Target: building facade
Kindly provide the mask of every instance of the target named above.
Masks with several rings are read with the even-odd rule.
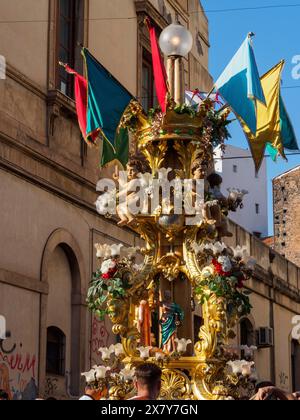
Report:
[[[299,166],[277,177],[273,181],[274,216],[274,244],[275,248],[278,252],[297,265],[300,266],[300,230],[299,232],[300,220],[299,212],[300,204],[300,183],[299,179],[300,173],[300,168]]]
[[[230,228],[234,236],[227,241],[228,246],[246,245],[249,252],[255,259],[257,264],[253,277],[247,286],[251,292],[250,300],[253,307],[251,316],[241,320],[236,332],[236,338],[232,345],[256,345],[258,349],[255,358],[259,381],[271,381],[285,391],[300,389],[300,268],[285,258],[265,244],[258,238],[232,222]]]
[[[59,60],[66,62],[80,71],[82,67],[79,44],[86,45],[99,61],[134,95],[140,98],[146,108],[155,104],[150,56],[150,42],[144,23],[145,17],[149,16],[159,32],[172,21],[178,20],[190,29],[196,42],[185,64],[187,87],[209,90],[213,82],[208,71],[208,55],[209,49],[208,22],[198,0],[40,0],[37,9],[35,0],[0,0],[1,13],[0,34],[0,53],[6,63],[5,78],[0,80],[0,313],[6,322],[7,338],[0,341],[0,388],[7,390],[13,399],[31,399],[39,395],[44,397],[75,398],[83,391],[80,374],[99,361],[98,349],[114,341],[108,322],[103,323],[91,316],[86,305],[86,295],[92,273],[97,267],[94,249],[94,243],[122,243],[126,245],[141,245],[140,239],[130,230],[120,228],[112,221],[100,217],[95,211],[96,184],[99,179],[99,150],[86,147],[81,138],[77,123],[73,93],[72,79],[64,74],[58,65]],[[292,318],[300,312],[300,270],[278,255],[270,256],[269,249],[241,228],[232,225],[234,236],[231,243],[247,244],[251,253],[258,259],[258,271],[251,285],[253,292],[253,318],[246,320],[237,332],[239,341],[254,339],[254,331],[260,327],[270,327],[275,329],[275,346],[260,349],[257,356],[258,367],[262,379],[273,379],[283,388],[291,390],[298,362],[298,343],[292,340]],[[201,312],[195,313],[195,325],[200,322]]]
[[[243,203],[244,207],[243,211],[231,214],[231,219],[236,223],[241,226],[249,232],[260,237],[268,237],[268,201],[267,178],[267,166],[265,158],[258,174],[256,174],[255,167],[251,155],[251,151],[229,145],[226,149],[226,152],[222,152],[220,148],[215,149],[215,170],[223,177],[222,192],[225,196],[227,193],[227,189],[232,187],[248,191]]]

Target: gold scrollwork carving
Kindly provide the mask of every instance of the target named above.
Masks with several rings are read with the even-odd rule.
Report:
[[[164,400],[187,400],[191,399],[192,391],[191,383],[189,377],[179,370],[175,370],[165,369],[164,368],[162,376],[162,388],[160,398]]]
[[[175,280],[178,276],[181,270],[181,260],[176,255],[172,254],[168,254],[163,257],[160,260],[158,264],[158,269],[167,280],[171,281]]]
[[[161,168],[165,158],[166,153],[168,149],[168,144],[165,140],[156,144],[150,142],[146,144],[140,145],[139,147],[141,151],[147,160],[152,170],[152,174],[155,175],[160,168]]]

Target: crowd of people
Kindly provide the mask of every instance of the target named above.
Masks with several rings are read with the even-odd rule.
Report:
[[[147,363],[137,367],[135,374],[135,384],[136,396],[130,399],[133,400],[144,400],[149,401],[157,400],[160,394],[162,381],[161,383],[162,372],[160,368],[153,364]],[[256,386],[256,394],[250,399],[253,400],[261,401],[268,400],[300,400],[300,392],[292,394],[289,394],[277,388],[271,382],[262,382]],[[107,390],[100,389],[93,384],[86,384],[85,393],[79,400],[99,400],[107,398]],[[0,389],[0,400],[9,400],[8,394],[4,391]]]

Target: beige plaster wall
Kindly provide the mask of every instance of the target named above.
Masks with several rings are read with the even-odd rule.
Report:
[[[100,62],[135,96],[137,95],[137,64],[137,19],[123,19],[126,17],[136,17],[135,7],[133,0],[112,0],[106,1],[100,0],[90,0],[89,7],[89,33],[88,44],[91,51]],[[115,19],[102,20],[105,18],[111,18]]]
[[[292,383],[291,360],[291,335],[293,326],[292,324],[292,320],[295,314],[283,308],[276,304],[274,311],[275,324],[277,327],[275,330],[275,338],[276,376],[276,384],[281,388],[287,391],[292,391]]]
[[[47,81],[48,33],[48,8],[49,0],[0,0],[1,19],[0,28],[0,54],[6,57],[7,62],[20,71],[26,76],[46,90]]]

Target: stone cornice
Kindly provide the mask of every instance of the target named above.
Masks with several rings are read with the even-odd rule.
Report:
[[[300,304],[300,291],[294,287],[277,276],[273,275],[272,272],[268,272],[263,268],[259,266],[256,266],[253,278],[254,281],[262,282],[262,283],[275,292],[275,296],[268,296],[264,295],[264,297],[276,301],[276,293],[278,293],[287,297],[293,301]],[[254,287],[253,292],[258,293]]]
[[[46,284],[36,279],[31,278],[17,273],[6,270],[0,268],[0,283],[7,284],[19,288],[34,292],[40,294],[49,294],[49,286]]]
[[[88,180],[91,175],[88,170],[63,157],[52,151],[46,146],[39,143],[27,137],[27,145],[17,140],[13,139],[0,132],[0,144],[3,144],[11,148],[18,150],[23,154],[34,160],[39,162],[53,169],[57,172],[75,182],[82,185],[95,193],[96,189],[96,185]],[[11,162],[6,161],[8,165]]]
[[[18,70],[9,64],[7,64],[6,71],[6,73],[8,77],[24,87],[27,90],[44,100],[46,100],[47,96],[47,92],[39,85],[34,82]]]
[[[22,167],[0,155],[0,168],[17,176],[29,182],[38,187],[42,188],[47,191],[58,196],[74,205],[83,208],[95,216],[104,220],[109,225],[117,226],[118,218],[107,219],[97,213],[94,203],[97,195],[96,190],[96,185],[74,171],[73,171],[62,165],[40,154],[37,151],[27,147],[23,144],[11,139],[6,136],[0,135],[0,152],[1,150],[1,145],[7,146],[17,150],[24,155],[26,155],[30,158],[40,162],[42,164],[51,168],[57,173],[73,182],[76,186],[80,185],[88,191],[94,197],[89,202],[81,198],[81,196],[75,195],[61,188],[60,185],[64,185],[64,181],[55,185],[51,182],[44,178],[40,177],[35,174],[28,171],[23,167]],[[130,229],[131,228],[122,228],[135,236],[137,234]],[[103,232],[94,231],[103,235]],[[83,172],[83,167],[79,169]]]
[[[198,33],[203,42],[208,46],[209,49],[211,46],[209,40],[199,31]]]
[[[143,15],[143,14],[147,15],[152,18],[157,25],[162,29],[166,27],[169,23],[167,21],[159,12],[149,1],[150,0],[135,0],[135,6],[137,15]]]
[[[56,106],[62,109],[66,112],[72,117],[77,118],[76,108],[75,101],[57,90],[49,90],[46,99],[47,105],[52,107]]]
[[[180,14],[182,18],[184,18],[185,21],[188,21],[189,15],[190,17],[188,10],[186,10],[175,0],[167,0],[169,4],[176,12]]]

